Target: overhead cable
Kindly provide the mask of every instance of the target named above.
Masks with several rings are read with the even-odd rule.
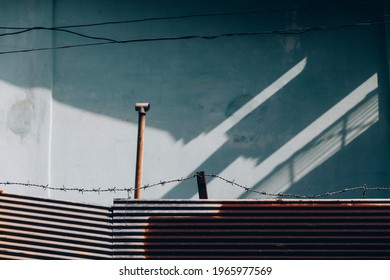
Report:
[[[184,15],[161,17],[154,17],[135,19],[116,21],[111,21],[91,23],[81,24],[66,25],[51,27],[26,27],[0,26],[0,29],[17,30],[23,30],[46,29],[60,29],[77,28],[98,26],[107,25],[111,25],[124,24],[145,22],[152,21],[159,21],[170,20],[185,19],[201,17],[210,17],[227,16],[264,14],[269,13],[291,12],[324,10],[325,9],[332,9],[345,8],[363,5],[365,6],[373,4],[383,4],[386,2],[382,0],[380,1],[364,1],[333,5],[306,7],[298,8],[270,9],[262,11],[254,10],[256,11],[242,11],[226,12],[214,13],[198,14]]]
[[[105,42],[99,42],[75,44],[65,45],[50,47],[32,48],[16,50],[2,51],[1,50],[0,55],[8,54],[23,53],[63,49],[82,47],[95,46],[113,44],[125,44],[147,42],[172,41],[189,40],[198,39],[211,40],[220,38],[265,35],[297,35],[317,31],[322,31],[358,27],[365,27],[389,24],[389,21],[370,21],[368,22],[333,25],[325,25],[319,26],[288,29],[266,31],[248,32],[226,33],[214,35],[190,35],[174,37],[166,37],[144,38],[120,40],[116,40],[108,38],[101,38]]]

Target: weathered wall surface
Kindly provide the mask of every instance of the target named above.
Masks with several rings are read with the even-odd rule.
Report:
[[[1,156],[0,167],[1,181],[36,182],[40,184],[47,184],[50,180],[49,148],[50,144],[50,129],[52,70],[52,52],[32,52],[24,54],[1,55],[0,60],[0,150]],[[1,1],[0,24],[3,27],[52,26],[52,1]],[[28,32],[15,35],[6,35],[4,34],[21,31],[16,29],[1,29],[0,46],[0,52],[35,47],[52,46],[52,32]],[[42,192],[33,189],[17,190],[9,189],[10,192],[19,192],[30,194],[47,195]]]
[[[17,4],[7,3],[9,9],[2,11],[2,26],[61,26],[155,18],[145,21],[67,28],[85,35],[113,40],[124,40],[211,36],[207,39],[199,38],[110,44],[17,54],[0,55],[2,128],[1,148],[8,161],[2,162],[1,179],[45,183],[55,186],[82,187],[88,188],[132,186],[134,181],[137,115],[134,109],[134,102],[151,102],[151,110],[147,116],[144,170],[144,184],[193,175],[198,170],[219,174],[255,190],[309,194],[320,193],[358,185],[387,186],[390,178],[388,74],[388,51],[383,2],[329,1],[310,3],[303,1],[274,1],[271,5],[255,1],[100,1],[60,1],[27,1]],[[2,50],[74,45],[104,42],[109,40],[87,38],[64,32],[39,30],[14,36],[2,36]],[[184,183],[149,189],[143,193],[143,198],[188,198],[197,197],[195,180]],[[217,181],[209,181],[210,198],[249,198],[252,194]],[[105,204],[121,194],[82,196],[78,193],[50,192],[49,196]],[[362,193],[347,193],[348,197],[360,197]],[[188,15],[204,15],[184,18],[169,18]],[[385,192],[374,196],[388,196]]]

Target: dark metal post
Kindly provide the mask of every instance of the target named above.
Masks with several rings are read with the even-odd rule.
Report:
[[[198,187],[199,199],[208,199],[207,187],[205,174],[204,171],[201,171],[196,173]]]
[[[135,193],[134,198],[136,199],[140,199],[141,188],[142,180],[143,155],[144,145],[144,137],[145,123],[146,113],[150,108],[150,104],[148,103],[137,103],[135,104],[135,108],[139,113],[138,130],[137,153],[136,163],[135,186]]]

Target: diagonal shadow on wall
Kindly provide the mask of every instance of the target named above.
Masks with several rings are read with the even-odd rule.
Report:
[[[285,191],[349,144],[379,120],[379,111],[378,96],[375,91],[378,86],[377,74],[374,74],[362,84],[300,132],[266,158],[262,160],[255,166],[249,159],[247,163],[243,156],[230,159],[231,164],[221,172],[221,176],[230,177],[234,170],[239,170],[249,178],[246,182],[247,187],[256,189],[265,190],[271,193],[277,193]],[[191,186],[182,184],[170,191],[166,197],[170,198],[174,192],[181,197],[195,195],[195,189]],[[209,183],[209,190],[218,189],[218,184]],[[248,193],[240,194],[241,199],[252,196]]]
[[[285,192],[316,168],[325,162],[356,139],[372,126],[379,121],[379,102],[376,90],[378,86],[377,77],[376,73],[338,103],[321,116],[309,126],[298,134],[255,168],[250,171],[258,176],[253,176],[254,180],[258,180],[252,189],[261,190],[266,190],[273,193]],[[304,193],[310,193],[315,194],[315,189],[308,190]],[[252,195],[245,193],[240,198],[247,198]]]
[[[376,147],[384,147],[389,137],[388,118],[383,117],[369,133],[362,134],[371,124],[362,119],[366,114],[357,108],[355,114],[346,112],[345,125],[345,139],[355,133],[367,141],[353,141],[354,145],[340,147],[339,136],[329,136],[338,133],[343,124],[336,123],[300,142],[272,163],[275,154],[326,111],[342,100],[346,94],[373,73],[378,73],[378,80],[383,78],[377,91],[383,115],[388,117],[387,55],[384,25],[376,25],[296,34],[223,38],[216,40],[201,40],[149,43],[58,50],[51,53],[33,53],[2,57],[1,78],[23,88],[20,94],[31,97],[31,87],[40,86],[52,91],[52,100],[55,107],[51,109],[53,134],[49,175],[54,185],[105,184],[132,184],[133,145],[136,137],[133,132],[137,116],[133,108],[133,103],[143,100],[151,102],[152,109],[148,117],[147,128],[156,132],[151,144],[158,147],[147,156],[145,163],[145,183],[153,183],[159,180],[191,175],[199,169],[243,180],[245,184],[260,189],[276,185],[293,187],[309,177],[322,189],[329,187],[329,182],[321,183],[314,174],[320,164],[337,164],[337,160],[316,162],[311,155],[334,144],[345,152],[349,149],[347,157],[369,160],[377,165],[366,173],[364,165],[351,167],[351,174],[378,179],[372,181],[379,184],[387,183],[389,176],[389,152]],[[383,16],[383,5],[360,5],[354,9],[347,7],[326,10],[301,10],[309,5],[298,0],[296,8],[288,0],[268,4],[251,1],[205,1],[189,3],[152,1],[153,5],[143,3],[98,1],[92,5],[75,1],[53,1],[53,21],[38,13],[34,16],[40,25],[58,25],[170,15],[180,15],[256,9],[261,11],[280,7],[292,9],[273,13],[220,17],[204,17],[182,20],[151,22],[78,30],[93,35],[119,38],[169,36],[292,29],[301,27],[362,22]],[[57,33],[51,34],[38,32],[16,36],[4,50],[16,47],[58,45],[83,42],[88,39]],[[187,198],[194,196],[196,187],[182,184],[170,190],[158,190],[148,197]],[[288,79],[264,95],[253,95],[287,70],[299,66],[306,68],[297,78]],[[13,12],[2,20],[16,26],[26,25],[25,19],[11,21]],[[335,166],[326,170],[321,178],[338,178]],[[216,198],[227,194],[225,189],[211,182],[209,187],[218,191]],[[85,16],[80,20],[80,8],[85,6]],[[228,194],[237,198],[243,194],[233,191]],[[376,151],[365,157],[369,152],[365,151],[367,146]],[[13,10],[23,12],[26,7],[18,3],[19,10]],[[375,101],[370,99],[367,104],[375,108]],[[294,66],[302,57],[308,57],[309,61],[302,61]],[[355,118],[356,126],[349,124],[350,118]],[[352,178],[345,183],[363,182]],[[45,152],[49,145],[40,143]],[[45,170],[49,164],[45,161],[42,165]],[[67,108],[66,114],[57,110]],[[112,122],[122,124],[113,128]],[[331,159],[326,153],[321,158]]]
[[[206,134],[202,134],[187,144],[181,154],[181,156],[185,158],[192,154],[193,158],[189,163],[187,173],[190,174],[194,173],[194,166],[196,166],[195,170],[200,166],[223,146],[229,139],[227,132],[249,115],[279,91],[290,83],[294,79],[302,73],[306,65],[306,58],[299,62],[266,88],[260,92],[215,128]],[[165,196],[165,198],[171,198],[174,192],[175,197],[184,197],[189,198],[195,194],[192,186],[184,187],[181,185],[169,191]],[[208,142],[207,146],[203,145]]]

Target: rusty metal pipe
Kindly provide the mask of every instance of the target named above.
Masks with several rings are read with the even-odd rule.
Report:
[[[150,104],[148,103],[136,103],[135,106],[135,110],[139,112],[138,130],[137,151],[136,165],[135,182],[135,193],[134,198],[136,199],[140,199],[141,193],[142,175],[143,161],[144,139],[145,121],[146,117],[146,113],[150,108]]]

